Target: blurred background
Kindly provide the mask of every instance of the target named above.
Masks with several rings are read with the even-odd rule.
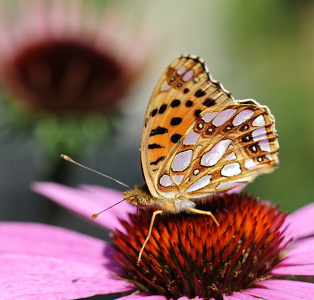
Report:
[[[35,1],[1,1],[0,26],[0,78],[1,82],[0,121],[0,190],[0,220],[43,222],[62,226],[103,238],[108,238],[103,231],[56,206],[50,201],[37,195],[30,190],[30,182],[51,180],[74,186],[84,183],[106,186],[123,191],[124,187],[60,160],[59,153],[65,153],[71,155],[82,163],[113,177],[131,186],[143,183],[139,154],[142,122],[151,93],[159,77],[170,62],[180,54],[187,53],[198,55],[205,60],[214,79],[220,80],[236,99],[252,98],[269,107],[276,119],[276,127],[279,133],[280,155],[280,166],[275,172],[259,177],[247,187],[246,191],[280,205],[282,209],[290,212],[312,201],[313,196],[314,106],[314,2],[293,0],[235,1],[220,0],[178,1],[141,1],[137,0],[121,1],[36,1],[42,4],[35,9]],[[83,79],[76,74],[88,74]]]

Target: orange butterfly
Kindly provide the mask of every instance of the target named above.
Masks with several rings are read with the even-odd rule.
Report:
[[[258,175],[271,172],[278,164],[278,148],[277,133],[274,126],[274,118],[267,107],[259,104],[253,99],[235,100],[229,92],[225,90],[219,82],[212,79],[203,60],[198,57],[190,55],[183,55],[172,62],[162,75],[154,90],[145,115],[141,146],[141,161],[146,184],[124,192],[124,200],[139,206],[153,206],[159,208],[153,214],[147,236],[139,253],[138,262],[151,235],[155,217],[164,212],[177,213],[184,211],[210,215],[219,227],[218,222],[210,211],[203,211],[195,208],[197,199],[207,196],[226,192],[239,187],[243,187]],[[61,155],[62,158],[117,182],[125,186],[126,185],[108,176],[81,165],[65,155]],[[97,217],[103,211],[91,217]]]
[[[138,258],[139,263],[144,248],[150,237],[155,217],[163,212],[179,213],[185,211],[211,215],[218,226],[217,221],[210,212],[200,211],[194,208],[198,198],[227,191],[233,188],[246,185],[260,174],[271,172],[278,164],[278,148],[277,133],[274,126],[274,118],[267,107],[259,104],[254,100],[236,100],[223,87],[219,82],[212,79],[203,60],[193,55],[183,55],[173,61],[160,78],[152,94],[145,116],[143,128],[141,147],[141,161],[146,184],[129,191],[124,192],[125,200],[133,204],[141,206],[156,206],[160,208],[154,212],[147,237],[143,245]]]

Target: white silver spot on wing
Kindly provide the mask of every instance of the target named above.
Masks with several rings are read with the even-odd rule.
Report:
[[[187,69],[186,66],[182,66],[177,70],[177,74],[180,75],[181,75],[186,72]]]
[[[212,122],[212,124],[218,127],[219,126],[220,126],[230,119],[232,115],[236,112],[236,109],[226,109],[222,111],[215,117],[215,118]]]
[[[260,140],[267,139],[267,133],[265,127],[261,127],[257,129],[252,132],[252,136],[254,141],[258,141]]]
[[[161,89],[161,91],[166,91],[170,89],[170,87],[167,83],[166,81],[162,86]]]
[[[234,181],[223,182],[219,184],[216,188],[216,190],[222,190],[229,189],[236,186],[241,185],[243,185],[247,183],[249,181],[245,178],[239,178],[241,179],[232,180]]]
[[[231,142],[233,141],[229,139],[227,139],[219,141],[210,151],[209,151],[202,156],[200,162],[201,165],[206,167],[213,166],[222,158]]]
[[[192,129],[189,134],[187,136],[183,142],[184,145],[194,145],[197,141],[199,137],[199,134],[194,132]]]
[[[246,121],[254,115],[254,111],[253,111],[249,109],[244,109],[236,115],[232,122],[234,126],[237,126],[241,124]]]
[[[193,150],[189,149],[190,150],[183,151],[179,153],[175,156],[171,165],[171,169],[174,171],[178,171],[177,172],[186,170],[188,167],[190,165],[193,153]]]
[[[248,170],[254,169],[255,168],[259,166],[260,165],[256,164],[252,158],[247,158],[249,159],[246,159],[244,163],[244,167]]]
[[[173,183],[173,182],[169,175],[164,174],[164,175],[161,176],[159,180],[160,185],[164,187],[168,187],[174,184]]]
[[[174,174],[173,179],[176,184],[181,184],[182,181],[184,176],[182,175],[175,175]]]
[[[258,143],[258,144],[261,150],[264,151],[269,152],[271,151],[269,141],[267,140],[263,140],[259,142]]]
[[[233,176],[241,174],[242,170],[241,171],[241,166],[238,162],[234,162],[226,165],[221,169],[221,175],[227,177]]]
[[[194,74],[194,71],[192,70],[190,70],[184,74],[182,78],[183,81],[186,82],[192,78]]]
[[[197,175],[201,172],[200,171],[199,169],[195,169],[194,171],[193,169],[193,174],[196,175]]]
[[[259,116],[255,118],[255,119],[252,123],[252,125],[258,127],[256,126],[261,126],[265,125],[265,120],[263,116],[264,115],[259,115]]]
[[[219,112],[213,112],[211,113],[206,113],[202,116],[202,120],[203,120],[207,123],[213,119],[218,113]]]
[[[187,188],[186,192],[190,192],[198,190],[206,186],[210,183],[212,175],[208,174],[209,175],[204,175],[204,176],[200,178],[192,184]]]
[[[224,158],[224,161],[228,161],[237,159],[237,157],[235,153],[233,152],[229,154]]]

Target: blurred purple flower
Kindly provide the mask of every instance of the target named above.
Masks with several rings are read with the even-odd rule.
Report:
[[[33,134],[40,145],[49,152],[51,162],[58,167],[58,155],[63,152],[75,156],[87,145],[91,145],[104,140],[113,131],[114,119],[135,82],[144,70],[152,48],[153,36],[147,19],[131,20],[124,8],[113,4],[79,0],[40,0],[18,1],[5,0],[0,3],[0,82],[3,92],[0,96],[1,138],[16,136],[22,133],[27,135]]]
[[[169,292],[184,292],[177,289],[179,277],[167,285],[159,286],[160,280],[183,268],[182,280],[202,272],[206,278],[210,269],[198,270],[197,265],[203,263],[197,249],[201,249],[203,241],[214,244],[203,253],[209,256],[209,251],[213,251],[214,263],[211,267],[216,271],[216,263],[223,267],[218,274],[213,274],[215,278],[220,276],[234,264],[238,273],[231,273],[221,282],[188,281],[185,287],[197,286],[200,291],[207,288],[216,289],[220,287],[216,283],[229,287],[236,283],[250,282],[249,287],[227,292],[207,299],[242,300],[253,300],[259,298],[270,300],[287,299],[314,299],[314,284],[295,280],[287,280],[288,276],[309,276],[314,274],[314,227],[313,222],[314,204],[309,205],[286,217],[275,207],[264,201],[260,201],[249,196],[233,196],[221,197],[222,202],[236,201],[237,205],[248,204],[228,211],[225,208],[215,215],[220,221],[220,227],[212,226],[210,218],[198,215],[164,217],[156,223],[152,238],[144,252],[143,259],[139,266],[136,263],[138,252],[147,231],[146,224],[150,219],[152,213],[141,209],[137,215],[136,208],[124,202],[114,207],[103,216],[94,220],[97,224],[114,231],[113,246],[101,240],[64,229],[41,224],[5,222],[0,224],[0,263],[0,291],[3,298],[43,299],[71,299],[118,292],[137,293],[126,296],[119,299],[189,299],[189,297],[170,297]],[[79,189],[71,188],[53,183],[34,183],[33,189],[85,218],[89,219],[92,214],[121,200],[122,194],[112,190],[96,186],[83,186]],[[241,278],[242,271],[254,271],[256,267],[266,274],[265,278],[256,279],[249,276]],[[240,239],[245,244],[238,244],[237,239],[241,230],[245,233],[252,231],[257,234],[247,236],[247,240]],[[133,223],[137,218],[141,218],[141,227]],[[166,291],[167,296],[159,295],[156,290]],[[194,231],[198,232],[193,243],[188,241],[193,238]],[[209,229],[216,241],[212,240],[210,235],[206,235]],[[227,256],[232,255],[233,263],[228,262]],[[251,263],[241,270],[245,264],[243,260],[248,262],[252,259]],[[184,253],[190,251],[190,255],[188,260]],[[156,280],[144,281],[151,276]],[[234,236],[231,232],[238,226]],[[185,266],[192,267],[188,273]],[[161,260],[165,264],[159,268]],[[177,262],[171,267],[168,263]],[[194,299],[203,299],[197,295]],[[185,295],[190,295],[187,288]],[[265,258],[259,255],[265,253]],[[235,215],[235,222],[231,221]],[[234,251],[229,253],[226,249]]]
[[[104,9],[82,1],[39,0],[17,1],[17,6],[10,7],[9,2],[2,2],[0,13],[0,80],[4,87],[22,106],[26,110],[54,113],[68,113],[107,112],[116,109],[134,81],[139,75],[148,59],[151,44],[149,35],[147,30],[135,31],[122,25],[123,12],[111,7]]]

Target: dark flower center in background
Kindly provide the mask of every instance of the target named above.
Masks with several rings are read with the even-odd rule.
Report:
[[[196,208],[209,211],[214,214],[220,224],[219,228],[209,216],[185,213],[175,214],[165,214],[157,217],[151,237],[144,251],[140,265],[136,263],[140,249],[146,237],[152,214],[152,210],[140,210],[138,214],[130,215],[130,222],[121,221],[127,231],[126,235],[117,230],[113,237],[114,244],[117,251],[116,259],[122,264],[125,270],[121,277],[134,283],[140,291],[143,291],[175,298],[186,296],[192,298],[196,296],[206,298],[223,299],[223,295],[249,288],[253,286],[260,281],[270,278],[272,268],[280,262],[280,252],[285,248],[282,244],[283,234],[282,226],[285,216],[278,208],[265,201],[260,201],[256,198],[246,195],[226,195],[200,201]]]
[[[22,51],[6,65],[8,75],[6,79],[8,85],[13,84],[18,97],[22,97],[35,109],[53,112],[62,112],[67,111],[76,112],[85,112],[90,110],[97,111],[97,109],[104,111],[114,109],[118,103],[117,99],[123,96],[128,87],[128,83],[125,79],[125,71],[119,62],[108,54],[106,54],[87,44],[68,41],[49,40],[51,41],[42,41],[36,44],[30,45]]]

